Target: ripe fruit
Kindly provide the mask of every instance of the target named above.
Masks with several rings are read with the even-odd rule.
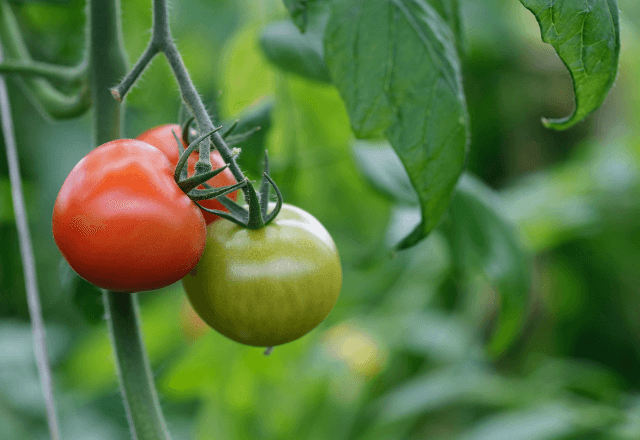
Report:
[[[115,291],[141,291],[158,289],[178,281],[195,266],[203,252],[206,238],[206,226],[200,210],[179,188],[173,178],[173,169],[167,157],[156,148],[137,140],[121,139],[104,144],[87,154],[72,170],[64,182],[55,202],[52,225],[55,242],[69,265],[83,278],[99,287]]]

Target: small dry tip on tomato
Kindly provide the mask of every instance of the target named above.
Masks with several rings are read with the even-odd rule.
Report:
[[[99,146],[81,159],[66,178],[55,202],[52,221],[53,236],[60,251],[71,267],[82,277],[96,286],[110,290],[133,292],[159,289],[178,281],[193,269],[203,254],[206,238],[206,225],[201,211],[178,186],[174,179],[174,168],[168,158],[158,149],[140,140],[120,139]]]
[[[341,289],[342,273],[338,251],[330,235],[320,222],[307,212],[290,204],[283,204],[277,218],[262,228],[253,230],[245,228],[225,219],[207,226],[207,243],[202,257],[196,268],[183,278],[183,286],[194,309],[208,325],[223,335],[235,341],[252,346],[271,347],[298,339],[320,324],[334,307]]]

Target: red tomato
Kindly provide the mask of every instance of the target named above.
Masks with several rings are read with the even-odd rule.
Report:
[[[166,124],[146,131],[136,138],[156,147],[162,151],[169,159],[175,170],[179,158],[179,154],[175,139],[172,133],[173,129],[180,139],[182,130],[180,126],[176,124]],[[206,182],[213,187],[221,187],[231,185],[237,183],[230,170],[228,169]],[[214,199],[199,201],[202,206],[206,208],[227,211],[227,209],[218,201]],[[223,167],[225,164],[218,151],[214,150],[210,156],[212,169]],[[198,152],[194,151],[190,156],[188,160],[188,175],[191,176],[195,173],[195,165],[198,159]],[[207,224],[219,219],[219,216],[202,211],[202,213]],[[237,191],[226,195],[235,201],[237,197]],[[205,189],[202,185],[198,189]]]
[[[173,178],[174,170],[166,156],[152,146],[137,140],[121,139],[104,144],[90,152],[73,168],[62,186],[55,203],[52,223],[55,242],[70,266],[81,276],[97,286],[114,291],[141,291],[158,289],[178,281],[193,269],[203,253],[206,237],[206,226],[201,211],[176,184]]]

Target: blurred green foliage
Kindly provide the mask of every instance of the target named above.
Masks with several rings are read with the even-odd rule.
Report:
[[[185,306],[181,285],[140,295],[146,343],[173,438],[205,439],[490,439],[640,439],[640,90],[640,18],[635,1],[620,1],[623,45],[619,77],[604,106],[583,123],[566,132],[545,131],[539,118],[569,115],[573,106],[569,75],[551,49],[540,41],[536,21],[518,2],[462,2],[464,35],[463,73],[472,129],[469,170],[488,186],[479,190],[500,199],[501,209],[455,198],[447,220],[418,246],[390,257],[388,248],[414,226],[417,216],[410,191],[396,178],[371,182],[362,154],[381,172],[392,162],[381,145],[354,142],[344,105],[333,87],[275,67],[259,45],[262,31],[288,15],[280,1],[193,0],[171,6],[174,36],[201,95],[225,122],[269,106],[270,119],[257,143],[244,146],[240,166],[255,173],[263,146],[269,149],[273,174],[288,202],[301,206],[322,221],[335,239],[343,260],[344,286],[336,308],[319,328],[300,340],[279,347],[267,358],[259,349],[241,346],[201,327]],[[64,439],[129,439],[98,292],[92,292],[65,268],[51,236],[51,213],[58,189],[75,163],[91,149],[88,118],[52,124],[44,121],[13,81],[9,82],[42,298]],[[0,439],[47,439],[42,398],[36,372],[4,155],[0,155],[0,390]],[[70,65],[82,58],[84,1],[16,3],[16,11],[34,58]],[[176,121],[180,96],[165,61],[157,58],[127,100],[127,135],[132,137],[153,126]],[[132,60],[144,50],[151,21],[149,1],[122,2],[125,43]],[[507,299],[518,297],[518,329],[501,350],[489,350]],[[521,246],[531,265],[519,264],[512,246]],[[491,275],[515,272],[515,284]],[[531,281],[516,274],[531,269]]]

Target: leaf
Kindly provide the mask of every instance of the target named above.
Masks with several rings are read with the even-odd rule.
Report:
[[[508,220],[498,196],[480,181],[466,173],[461,179],[452,198],[449,210],[449,217],[445,230],[451,242],[453,259],[459,266],[461,272],[468,274],[479,271],[493,285],[501,299],[501,314],[488,349],[494,354],[499,354],[505,350],[519,333],[526,307],[531,281],[531,260],[520,242],[512,224]]]
[[[352,148],[356,163],[372,187],[396,203],[404,205],[418,205],[418,199],[405,170],[397,155],[393,150],[388,143],[374,143],[366,141],[358,141]]]
[[[272,113],[274,105],[273,101],[268,100],[250,108],[238,117],[239,122],[232,134],[239,134],[247,132],[257,127],[261,127],[250,136],[233,147],[241,148],[241,152],[238,157],[238,161],[243,170],[247,171],[255,177],[261,176],[264,164],[264,156],[266,148],[266,139],[272,124]],[[232,123],[227,123],[223,126],[228,127]]]
[[[463,42],[462,26],[460,9],[458,0],[428,0],[430,5],[436,10],[441,17],[448,25],[452,31],[456,39],[458,49],[460,50]]]
[[[413,379],[395,388],[381,399],[380,425],[384,425],[457,405],[468,405],[490,407],[507,406],[525,399],[528,394],[520,382],[509,380],[481,368],[459,365],[431,372]]]
[[[11,186],[8,178],[4,177],[0,177],[0,225],[5,224],[15,224],[12,196],[11,193]],[[33,183],[29,181],[23,181],[22,183],[25,196],[25,200],[27,212],[27,217],[30,219],[38,218],[39,213],[36,206],[34,194],[36,193]]]
[[[464,440],[505,440],[509,439],[528,440],[541,440],[564,439],[570,434],[579,432],[580,428],[576,424],[576,412],[565,403],[551,403],[535,409],[508,412],[488,417],[481,422],[474,428],[460,438]]]
[[[503,352],[518,334],[526,307],[527,295],[531,281],[531,261],[503,207],[498,195],[473,176],[464,174],[456,187],[449,208],[449,217],[444,226],[452,247],[453,259],[463,274],[481,273],[495,288],[501,296],[502,311],[497,328],[492,337],[489,350],[495,354]],[[406,225],[413,226],[416,221],[416,209],[412,207],[417,203],[407,175],[393,150],[386,144],[361,141],[352,147],[356,162],[366,178],[373,187],[399,205],[392,212],[393,230],[407,230]],[[387,240],[394,244],[398,238],[394,235]]]
[[[64,259],[61,259],[59,266],[59,276],[62,288],[65,293],[73,298],[73,302],[80,310],[89,324],[97,324],[103,320],[104,310],[102,299],[102,294],[100,289],[79,276]]]
[[[542,0],[520,0],[523,5],[535,15],[540,27],[542,41],[552,45],[569,71],[572,78],[575,97],[575,110],[571,115],[560,119],[543,119],[543,123],[546,127],[558,130],[564,130],[574,125],[600,106],[604,100],[616,77],[620,47],[620,33],[617,0],[558,0],[554,1]]]
[[[263,51],[268,59],[283,70],[292,72],[313,80],[324,82],[331,82],[329,73],[323,59],[322,33],[317,34],[309,30],[303,34],[289,21],[282,21],[268,25],[261,34],[260,41]]]
[[[410,248],[426,236],[438,223],[449,202],[451,192],[465,164],[468,134],[468,119],[454,37],[450,29],[433,8],[422,0],[341,0],[333,4],[325,35],[325,59],[332,78],[346,104],[353,130],[358,138],[371,138],[383,135],[388,139],[402,162],[420,201],[422,218],[418,226],[398,244],[398,249]]]
[[[309,3],[311,3],[315,0],[283,0],[284,3],[291,16],[293,23],[298,27],[301,32],[305,32],[308,21],[308,9]]]

